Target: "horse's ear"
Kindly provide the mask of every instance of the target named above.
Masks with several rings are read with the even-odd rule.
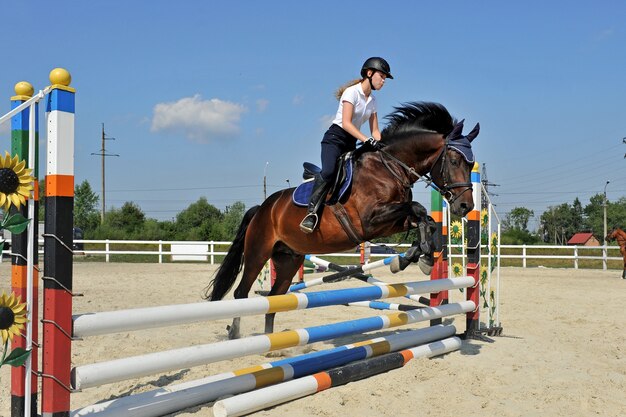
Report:
[[[476,125],[468,135],[466,136],[470,143],[471,142],[478,136],[480,130],[480,126],[478,122]]]
[[[449,139],[453,140],[461,136],[462,134],[464,119],[463,119],[455,125],[453,129],[448,136]]]

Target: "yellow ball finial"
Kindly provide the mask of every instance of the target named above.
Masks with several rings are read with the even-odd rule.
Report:
[[[71,82],[71,75],[66,69],[62,68],[55,68],[50,72],[49,77],[50,81],[52,85],[56,85],[69,86]]]
[[[28,82],[24,81],[19,81],[21,82],[16,83],[14,89],[17,96],[19,96],[32,97],[34,93],[34,89],[32,85]]]

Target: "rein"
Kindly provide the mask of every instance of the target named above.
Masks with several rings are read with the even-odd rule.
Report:
[[[433,186],[441,195],[447,199],[449,204],[451,204],[466,192],[472,190],[473,186],[471,182],[463,182],[448,184],[447,172],[445,170],[447,150],[449,146],[450,139],[446,136],[444,145],[441,150],[431,169],[427,174],[421,175],[412,167],[409,166],[393,155],[379,148],[382,163],[395,178],[399,180],[404,187],[408,189],[416,182],[422,180],[426,182],[426,187]],[[441,167],[440,174],[443,180],[443,184],[441,188],[437,186],[432,178],[432,169],[441,159]],[[384,158],[385,157],[393,161],[405,171],[409,180],[408,183],[395,172]],[[452,194],[452,189],[464,187],[466,188],[457,195]],[[416,177],[416,181],[411,181],[411,175]],[[438,133],[433,131],[431,133]]]

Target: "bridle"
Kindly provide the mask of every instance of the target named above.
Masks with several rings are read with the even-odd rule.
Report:
[[[447,170],[445,169],[446,165],[447,151],[450,146],[450,139],[448,135],[444,140],[444,144],[431,169],[428,173],[421,175],[414,169],[383,149],[379,150],[383,164],[392,174],[396,178],[403,184],[405,188],[410,188],[416,181],[425,181],[426,187],[431,186],[434,188],[451,204],[464,194],[464,193],[473,189],[473,184],[470,182],[465,182],[449,183]],[[405,171],[409,180],[408,184],[391,168],[385,158],[387,158],[391,160]],[[440,173],[443,183],[441,187],[437,186],[434,182],[432,175],[433,170],[438,163],[441,163]],[[459,193],[455,195],[451,192],[454,188],[465,188]],[[433,133],[439,132],[425,130],[424,132]],[[415,181],[411,181],[411,176],[416,177]]]
[[[472,191],[474,185],[470,182],[465,182],[449,183],[448,173],[445,168],[446,166],[447,150],[449,147],[450,138],[446,136],[444,145],[433,167],[434,168],[441,158],[441,167],[440,172],[443,182],[442,188],[438,190],[443,197],[451,204],[468,191]],[[463,190],[455,195],[451,191],[456,188],[464,188]]]

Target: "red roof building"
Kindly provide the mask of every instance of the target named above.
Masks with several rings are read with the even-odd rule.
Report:
[[[572,237],[567,243],[567,245],[590,246],[600,246],[600,242],[594,237],[592,233],[575,233]]]

